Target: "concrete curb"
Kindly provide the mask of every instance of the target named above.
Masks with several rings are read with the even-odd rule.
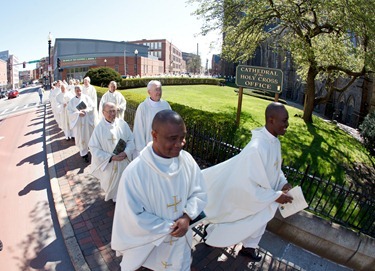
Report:
[[[59,182],[54,165],[53,153],[51,147],[51,137],[48,131],[48,129],[44,129],[45,133],[45,137],[47,158],[47,164],[48,168],[51,187],[52,192],[56,211],[60,226],[61,231],[63,236],[66,247],[75,270],[84,271],[89,271],[90,269],[83,255],[76,238],[71,224],[68,216],[66,210],[62,197]],[[47,105],[44,105],[45,112],[43,113],[45,117],[47,113]],[[44,127],[46,124],[46,118],[44,118]]]
[[[306,211],[302,211],[288,218],[284,218],[278,213],[268,224],[268,230],[284,239],[320,256],[358,271],[363,270],[371,270],[375,265],[375,239],[365,235],[356,233],[337,224],[329,222]]]

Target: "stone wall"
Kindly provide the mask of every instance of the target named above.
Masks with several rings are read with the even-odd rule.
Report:
[[[267,229],[284,239],[320,256],[358,271],[373,270],[375,263],[375,239],[365,235],[357,233],[339,225],[329,222],[310,213],[305,211],[300,212],[287,218],[283,218],[279,213],[268,223]]]

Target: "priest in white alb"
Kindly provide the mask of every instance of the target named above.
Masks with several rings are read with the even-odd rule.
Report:
[[[56,81],[58,82],[54,82],[52,83],[52,87],[49,94],[49,99],[51,107],[52,112],[55,119],[59,127],[60,129],[61,127],[60,120],[60,116],[57,111],[57,103],[56,98],[57,96],[61,91],[60,87],[62,82],[61,81],[61,80]]]
[[[70,127],[67,106],[69,102],[74,96],[73,92],[68,91],[67,87],[65,84],[61,84],[60,88],[61,92],[56,96],[56,111],[59,116],[60,122],[60,127],[63,131],[65,136],[65,138],[68,142],[73,136],[73,133],[71,128]]]
[[[206,244],[217,247],[227,247],[242,242],[243,246],[239,253],[253,261],[260,261],[261,257],[255,251],[268,223],[274,216],[279,204],[291,203],[292,198],[286,194],[292,187],[287,181],[281,169],[282,160],[280,142],[277,136],[285,134],[288,126],[288,113],[285,107],[280,103],[270,103],[266,109],[266,126],[252,131],[252,139],[240,154],[226,161],[202,171],[206,182],[208,197],[209,201],[205,210],[208,226],[206,230]]]
[[[202,211],[206,204],[207,199],[205,186],[200,168],[190,154],[182,149],[185,143],[186,127],[181,117],[175,112],[171,110],[163,110],[156,114],[152,124],[152,132],[153,140],[143,149],[138,157],[130,163],[122,175],[119,186],[113,224],[111,245],[118,255],[122,255],[121,271],[136,270],[142,266],[154,270],[163,270],[190,271],[191,255],[192,231],[189,227],[190,221],[196,218]]]
[[[72,129],[75,140],[75,145],[79,148],[80,156],[87,162],[89,162],[88,151],[88,143],[92,133],[94,129],[94,122],[93,115],[89,113],[94,109],[94,104],[90,97],[82,93],[81,86],[76,84],[75,89],[75,95],[69,102],[67,108],[69,120],[70,128]]]
[[[107,92],[103,95],[99,103],[99,120],[100,120],[105,116],[101,113],[103,112],[103,107],[104,103],[109,102],[110,102],[114,103],[117,109],[117,112],[116,117],[124,120],[124,116],[126,108],[126,101],[124,97],[121,93],[117,91],[117,85],[116,81],[111,81],[109,84],[108,88],[109,88]]]
[[[98,107],[97,96],[97,92],[94,86],[92,84],[91,86],[91,81],[90,77],[86,76],[83,80],[84,83],[82,87],[82,93],[89,96],[91,99],[94,105],[94,108],[88,113],[93,116],[91,117],[94,121],[94,126],[96,126],[98,124],[99,120],[98,112],[97,105]]]
[[[128,124],[122,119],[116,117],[117,112],[117,108],[115,104],[111,102],[104,102],[102,109],[102,113],[104,117],[95,128],[89,142],[89,147],[92,158],[91,163],[92,175],[100,180],[101,187],[105,193],[105,202],[112,199],[115,203],[119,181],[123,171],[127,167],[131,160],[132,154],[135,148],[133,134]],[[121,139],[123,144],[118,144]]]
[[[160,82],[161,81],[153,80],[147,84],[147,89],[149,96],[141,103],[139,105],[136,111],[134,122],[133,132],[135,140],[136,149],[134,154],[134,158],[139,155],[139,152],[146,146],[148,142],[152,141],[151,130],[151,125],[154,117],[156,113],[162,110],[171,108],[168,102],[162,99],[162,86]]]

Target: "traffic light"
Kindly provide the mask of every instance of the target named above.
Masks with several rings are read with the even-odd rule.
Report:
[[[57,68],[60,68],[61,63],[60,62],[60,58],[57,58]]]
[[[26,62],[23,62],[23,68],[26,68]]]

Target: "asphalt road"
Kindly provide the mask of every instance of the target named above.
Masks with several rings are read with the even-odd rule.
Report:
[[[35,89],[25,91],[17,98],[10,100],[0,100],[0,212],[1,216],[0,223],[0,239],[3,243],[3,249],[0,253],[0,270],[12,271],[17,270],[74,270],[72,265],[63,240],[57,218],[54,203],[52,196],[46,160],[46,149],[44,131],[44,114],[45,106],[38,106],[39,98]],[[1,114],[5,109],[4,103],[7,103],[7,112]]]

